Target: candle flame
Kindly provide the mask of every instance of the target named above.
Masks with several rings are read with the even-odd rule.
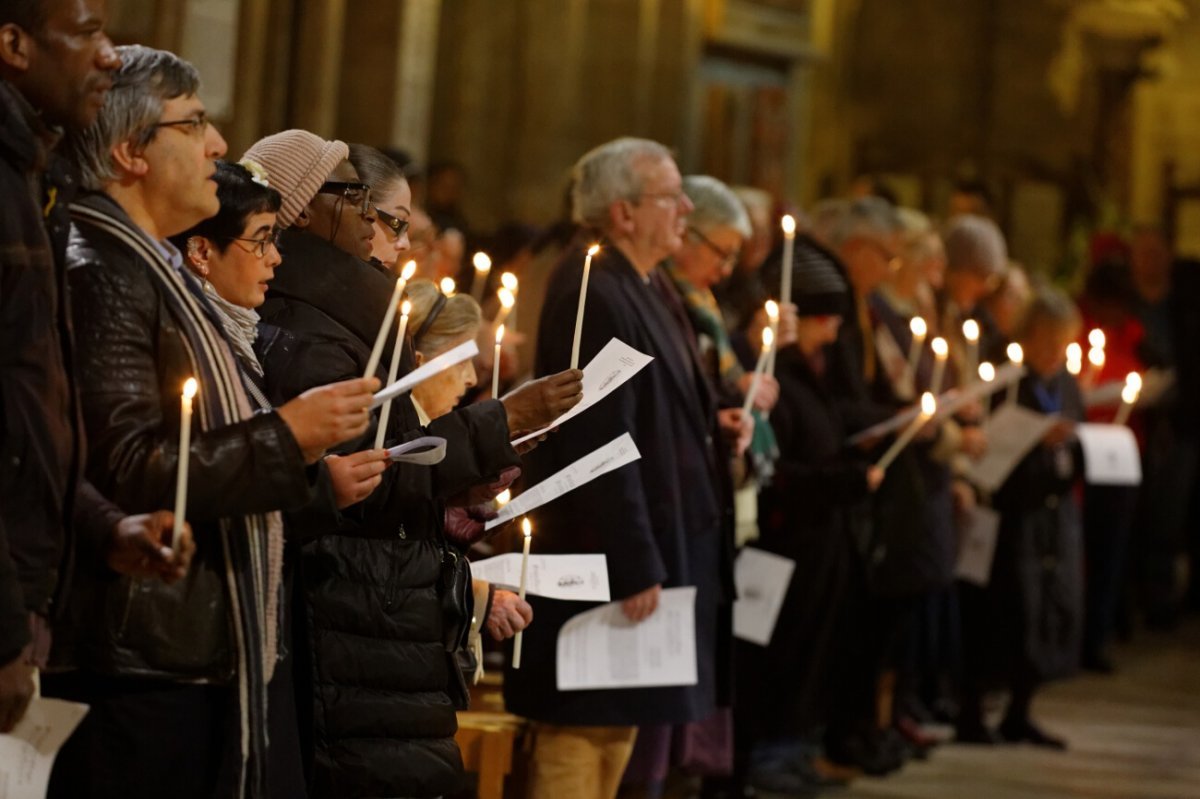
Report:
[[[764,350],[770,348],[774,342],[774,333],[770,326],[763,327],[762,340]]]
[[[1105,352],[1102,348],[1094,347],[1089,350],[1088,357],[1089,362],[1095,367],[1100,368],[1104,366],[1105,362]]]
[[[962,328],[964,337],[967,341],[974,342],[978,341],[980,334],[980,327],[977,321],[973,319],[968,319],[963,324]]]
[[[920,403],[921,407],[921,414],[926,417],[931,417],[936,413],[937,407],[937,402],[935,396],[930,392],[926,392],[922,394]]]
[[[928,331],[926,321],[921,317],[916,315],[910,322],[910,330],[915,337],[923,339],[927,334]]]
[[[1104,331],[1098,328],[1094,328],[1089,332],[1088,337],[1089,344],[1092,348],[1103,349],[1106,345],[1106,337]]]
[[[1082,371],[1082,358],[1072,358],[1068,357],[1066,364],[1066,367],[1069,374],[1078,377]]]
[[[515,303],[515,297],[511,290],[507,288],[501,288],[497,293],[500,303],[504,309],[511,309]]]
[[[789,214],[785,214],[782,218],[781,225],[784,235],[790,237],[794,235],[796,230],[796,223],[794,217]]]
[[[948,355],[948,345],[945,339],[941,337],[935,337],[931,343],[931,347],[935,355],[939,359],[945,359]]]
[[[504,288],[506,288],[515,294],[518,289],[518,278],[511,272],[504,272],[501,277],[501,282]]]
[[[500,345],[503,339],[505,332],[505,325],[502,324],[498,326],[495,335],[495,340],[497,345]]]
[[[190,400],[194,398],[198,391],[198,382],[194,377],[190,377],[184,382],[182,393],[184,398]]]
[[[1023,363],[1024,354],[1023,349],[1020,344],[1015,342],[1008,345],[1006,352],[1010,361],[1018,365]]]
[[[1139,392],[1143,386],[1143,380],[1141,375],[1136,372],[1127,373],[1125,385],[1135,387]]]
[[[527,517],[522,519],[522,532],[525,538],[530,538],[532,534],[532,528],[531,523]]]
[[[492,264],[490,257],[484,252],[479,251],[474,254],[472,261],[475,271],[483,274],[489,272],[491,268]]]
[[[411,314],[412,306],[411,302],[406,299],[401,303],[400,311],[402,316],[406,317]]]
[[[773,300],[767,300],[765,304],[765,309],[769,318],[773,323],[779,319],[779,305]]]
[[[505,489],[495,498],[498,505],[502,506],[510,502],[512,497],[510,489]]]
[[[588,248],[587,253],[588,256],[591,257],[595,256],[600,250],[600,246],[597,242]]]
[[[1083,355],[1081,344],[1073,342],[1066,347],[1066,356],[1069,361],[1077,361],[1081,363]]]
[[[1133,405],[1137,400],[1140,392],[1138,387],[1128,384],[1123,387],[1121,394],[1122,401],[1128,405]]]
[[[416,272],[417,266],[417,262],[414,260],[409,260],[403,266],[401,274],[401,279],[406,282],[412,279]]]
[[[443,294],[447,296],[452,296],[456,290],[456,283],[452,277],[444,277],[440,283],[440,288]]]
[[[979,365],[978,372],[981,379],[985,382],[992,382],[995,378],[996,375],[995,368],[990,362],[984,362]]]

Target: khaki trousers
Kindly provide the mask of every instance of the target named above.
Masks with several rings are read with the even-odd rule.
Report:
[[[535,723],[533,733],[528,799],[614,799],[632,752],[637,731],[637,727],[602,727],[560,726]]]

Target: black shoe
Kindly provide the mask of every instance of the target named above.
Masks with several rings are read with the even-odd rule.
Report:
[[[1002,742],[998,735],[980,722],[976,723],[961,723],[956,727],[955,742],[961,744],[988,746],[994,746]]]
[[[1027,743],[1037,746],[1060,751],[1067,750],[1067,743],[1063,739],[1048,735],[1027,719],[1015,721],[1007,720],[1000,725],[999,732],[1005,741],[1013,743]]]

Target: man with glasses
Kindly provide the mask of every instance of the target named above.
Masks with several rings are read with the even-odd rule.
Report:
[[[197,281],[183,269],[181,255],[168,239],[218,212],[214,162],[225,153],[225,142],[205,117],[196,69],[170,53],[137,46],[118,48],[122,63],[96,122],[70,136],[67,144],[88,192],[70,207],[73,224],[68,252],[83,415],[89,435],[87,476],[108,496],[132,511],[161,507],[173,500],[180,463],[181,390],[189,378],[198,382],[191,433],[187,515],[196,528],[197,551],[187,578],[174,586],[124,579],[97,569],[77,569],[52,660],[70,671],[45,680],[46,693],[91,704],[91,711],[55,762],[51,797],[159,796],[167,785],[176,797],[266,796],[266,694],[280,647],[279,611],[283,539],[279,510],[304,507],[314,492],[311,465],[327,447],[365,431],[374,379],[323,388],[293,407],[254,413],[223,331]]]

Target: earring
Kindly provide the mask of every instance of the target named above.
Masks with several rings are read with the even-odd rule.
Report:
[[[188,251],[189,269],[202,278],[207,278],[209,272],[209,268],[206,262],[202,260],[204,256],[202,255],[198,238],[192,238],[188,240],[187,251]]]

